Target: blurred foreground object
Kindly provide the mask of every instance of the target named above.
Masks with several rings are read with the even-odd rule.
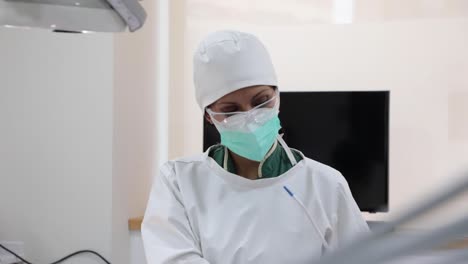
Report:
[[[400,236],[391,233],[396,229],[402,225],[436,209],[442,205],[447,203],[455,199],[463,193],[468,191],[468,171],[460,179],[442,192],[435,193],[425,198],[422,203],[411,208],[392,221],[391,221],[372,232],[356,240],[315,262],[318,264],[375,264],[382,263],[419,253],[439,247],[455,239],[459,239],[468,234],[468,207],[460,208],[460,210],[465,215],[437,229],[422,234],[418,236],[408,237],[404,239]],[[459,263],[459,260],[468,260],[468,250],[463,250],[462,252],[448,256],[440,261],[434,261],[434,263]]]

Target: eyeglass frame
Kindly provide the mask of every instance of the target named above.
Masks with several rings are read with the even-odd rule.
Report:
[[[270,103],[279,98],[279,92],[275,92],[275,95],[271,98],[247,111],[224,112],[216,112],[207,107],[206,111],[210,116],[210,117],[214,119],[219,122],[223,121],[227,118],[240,114],[248,114],[254,110],[258,109],[263,108]],[[214,117],[217,115],[223,115],[227,116],[221,121],[218,121],[219,120]],[[272,108],[276,105],[278,101],[276,101]]]

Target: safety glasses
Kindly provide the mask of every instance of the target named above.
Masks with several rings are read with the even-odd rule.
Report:
[[[275,94],[273,97],[249,110],[249,111],[224,112],[215,112],[208,108],[206,110],[214,122],[218,122],[228,124],[226,123],[231,123],[236,120],[245,119],[249,117],[254,116],[253,114],[257,112],[262,112],[261,109],[271,109],[276,107],[279,103],[278,94]]]

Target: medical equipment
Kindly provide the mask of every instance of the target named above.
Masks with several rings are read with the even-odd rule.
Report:
[[[125,31],[127,27],[132,32],[137,30],[142,27],[146,19],[146,12],[137,0],[0,0],[0,25],[11,27],[42,28],[51,30],[55,32],[71,32],[75,33],[98,32],[116,32]]]
[[[427,263],[428,264],[446,264],[448,263],[453,264],[457,264],[466,263],[466,262],[468,259],[468,250],[464,251],[458,252],[456,252],[448,256],[443,259]]]
[[[285,186],[283,186],[284,190],[298,203],[305,213],[307,217],[313,226],[317,233],[322,239],[323,244],[325,248],[325,250],[329,250],[330,247],[327,241],[326,240],[325,236],[320,230],[320,229],[315,222],[313,218],[306,207],[300,199],[290,190]]]
[[[447,225],[432,232],[424,234],[419,237],[414,238],[403,241],[394,237],[384,237],[397,227],[433,210],[455,198],[464,192],[468,190],[468,173],[457,182],[445,191],[434,195],[418,206],[416,206],[392,221],[371,233],[360,238],[318,261],[313,262],[319,264],[339,264],[343,263],[352,264],[374,264],[381,263],[404,256],[414,252],[431,249],[459,237],[464,234],[468,234],[468,214]],[[448,258],[457,261],[464,258],[467,254],[460,253],[460,255],[451,256]],[[445,260],[444,263],[450,263]]]

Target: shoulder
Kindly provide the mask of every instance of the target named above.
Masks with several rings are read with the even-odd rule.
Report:
[[[360,211],[355,201],[351,192],[347,181],[343,175],[337,170],[329,166],[309,158],[304,158],[305,166],[308,171],[307,177],[310,177],[310,181],[313,185],[312,189],[318,198],[325,206],[329,210],[331,219],[335,219],[341,213],[350,211],[358,216]]]
[[[342,173],[332,167],[309,158],[304,157],[305,166],[308,171],[307,175],[310,177],[313,177],[313,180],[320,189],[327,189],[327,191],[334,191],[332,192],[340,191],[340,189],[344,189],[348,188],[348,184]]]
[[[193,166],[199,164],[201,164],[206,161],[208,153],[207,152],[199,154],[190,156],[188,156],[182,157],[165,162],[161,167],[161,173],[166,174],[175,174],[176,170],[184,167],[188,167]]]
[[[184,185],[188,178],[195,179],[194,174],[196,174],[206,163],[207,158],[207,153],[203,153],[197,155],[181,157],[176,159],[170,160],[161,165],[159,169],[159,173],[155,174],[153,178],[153,184],[157,181],[161,181],[165,184],[174,188],[180,191],[181,185]]]
[[[175,173],[177,169],[188,168],[193,168],[194,166],[201,165],[206,163],[208,159],[212,158],[218,160],[224,156],[224,146],[218,144],[212,146],[204,152],[194,155],[186,156],[178,158],[168,161],[161,166],[161,173]]]

